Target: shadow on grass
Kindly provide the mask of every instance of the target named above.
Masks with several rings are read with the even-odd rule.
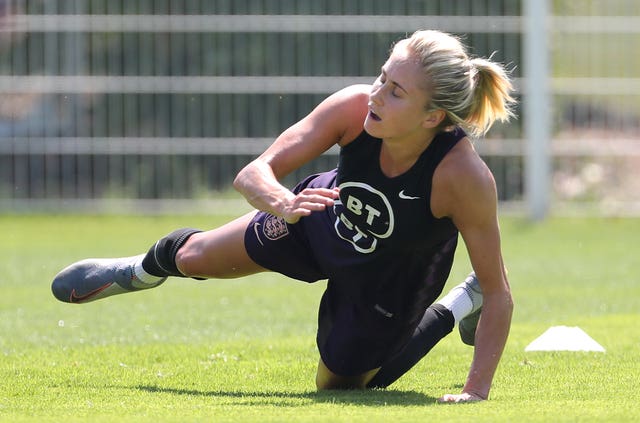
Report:
[[[196,396],[216,398],[224,398],[240,404],[253,405],[300,405],[300,400],[322,403],[330,403],[377,406],[382,405],[436,405],[436,398],[414,391],[382,390],[337,390],[306,392],[252,391],[254,392],[240,391],[209,391],[153,386],[138,386],[137,389],[148,392],[177,395]]]

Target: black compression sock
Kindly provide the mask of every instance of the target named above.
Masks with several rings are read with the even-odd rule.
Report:
[[[143,269],[149,274],[162,277],[172,276],[185,277],[178,269],[175,262],[175,258],[178,250],[181,248],[191,235],[202,231],[190,228],[182,228],[173,232],[161,239],[155,244],[151,248],[143,259],[142,264]]]
[[[368,388],[385,388],[398,379],[416,364],[443,338],[452,331],[455,323],[453,315],[448,309],[438,304],[434,304],[428,307],[421,321],[417,327],[412,337],[405,348],[389,362],[383,365],[375,376],[367,385]]]

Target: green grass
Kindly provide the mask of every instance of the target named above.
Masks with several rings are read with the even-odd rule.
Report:
[[[553,219],[536,226],[514,218],[502,220],[504,251],[516,304],[511,335],[488,402],[462,405],[437,405],[435,399],[445,393],[461,390],[473,351],[462,344],[455,332],[440,343],[427,358],[386,391],[355,391],[315,392],[314,377],[318,357],[314,341],[316,307],[325,283],[309,285],[268,273],[233,281],[199,281],[172,279],[159,289],[116,297],[80,307],[55,302],[48,284],[57,271],[71,262],[85,257],[130,255],[145,251],[158,237],[181,226],[213,227],[225,219],[218,216],[140,217],[41,216],[1,216],[0,221],[2,268],[0,295],[0,421],[66,422],[85,421],[179,422],[190,421],[243,422],[316,421],[384,422],[445,421],[639,421],[640,413],[636,397],[640,367],[640,332],[637,325],[640,307],[640,286],[636,277],[640,220]],[[607,353],[524,353],[525,346],[552,325],[579,326],[605,347]],[[460,248],[450,284],[457,282],[469,270],[464,248]]]

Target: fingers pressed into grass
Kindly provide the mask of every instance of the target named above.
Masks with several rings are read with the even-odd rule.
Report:
[[[476,402],[485,400],[485,399],[477,395],[469,393],[463,393],[459,394],[446,394],[438,399],[438,403],[461,403]]]

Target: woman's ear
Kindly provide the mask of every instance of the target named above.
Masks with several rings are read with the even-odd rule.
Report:
[[[430,129],[438,127],[442,123],[446,116],[444,110],[439,109],[428,112],[423,122],[422,126],[426,129]]]

